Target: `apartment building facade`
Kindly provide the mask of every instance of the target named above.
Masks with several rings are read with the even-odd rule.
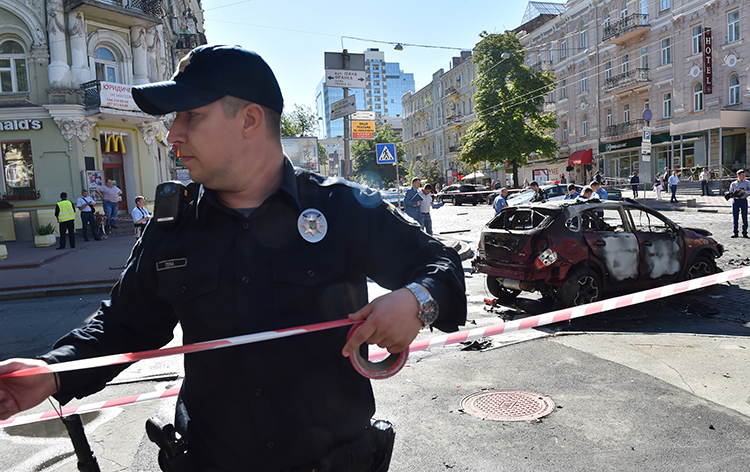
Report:
[[[412,166],[421,160],[436,160],[447,185],[455,182],[461,169],[458,160],[462,138],[475,119],[474,106],[474,96],[477,89],[472,83],[476,76],[476,68],[470,51],[462,51],[460,56],[452,58],[450,70],[440,69],[434,73],[430,83],[416,92],[405,94],[402,98],[403,120],[403,141],[408,166]],[[485,169],[487,178],[505,180],[504,169],[493,170]]]
[[[63,191],[74,201],[81,192],[111,178],[124,191],[119,210],[126,215],[134,206],[134,196],[143,195],[152,202],[157,183],[174,178],[174,161],[166,144],[167,117],[156,118],[140,111],[129,94],[132,86],[169,78],[180,58],[195,46],[206,43],[199,0],[7,0],[0,0],[0,147],[3,170],[0,182],[0,238],[7,240],[31,240],[38,224],[54,222],[54,206]]]
[[[737,169],[746,167],[750,135],[750,86],[748,82],[749,56],[750,6],[741,1],[651,0],[594,1],[572,0],[565,3],[565,12],[532,31],[517,30],[526,51],[526,65],[534,69],[550,69],[556,76],[556,90],[547,93],[547,107],[555,112],[559,127],[555,134],[560,147],[557,161],[546,164],[548,175],[565,175],[568,181],[585,182],[598,170],[611,179],[625,181],[637,168],[643,181],[647,181],[666,168],[680,170],[682,178],[690,178],[698,167],[708,166],[714,177],[731,177]],[[651,154],[641,152],[644,129],[651,130]]]

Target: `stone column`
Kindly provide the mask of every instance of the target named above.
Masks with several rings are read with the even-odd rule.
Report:
[[[72,12],[68,14],[68,18],[72,67],[71,65],[72,84],[74,87],[93,79],[93,75],[89,67],[86,40],[86,30],[83,12]]]
[[[131,36],[131,45],[133,56],[133,73],[134,71],[133,84],[135,85],[148,84],[148,72],[146,34],[145,28],[141,26],[134,26],[130,28]]]
[[[62,0],[47,0],[47,9],[48,15],[47,30],[49,42],[50,58],[50,63],[48,67],[49,81],[52,88],[70,88],[70,69],[67,59],[66,38],[64,22],[65,22]]]

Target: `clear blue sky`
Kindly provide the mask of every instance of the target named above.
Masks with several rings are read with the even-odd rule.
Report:
[[[315,109],[315,89],[324,74],[324,52],[341,52],[343,35],[382,41],[458,48],[454,50],[405,46],[403,51],[395,51],[392,45],[343,38],[343,47],[354,53],[360,53],[372,46],[385,51],[386,62],[399,62],[405,72],[414,73],[417,91],[429,83],[433,73],[441,68],[448,70],[451,57],[459,55],[460,48],[471,49],[477,42],[482,31],[500,33],[519,26],[527,3],[519,0],[483,1],[474,0],[452,1],[381,0],[376,2],[318,2],[298,0],[203,0],[206,36],[209,43],[222,44],[238,44],[259,53],[274,70],[284,95],[286,111],[296,103]]]

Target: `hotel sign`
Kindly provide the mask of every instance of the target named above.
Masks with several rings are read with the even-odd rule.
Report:
[[[712,30],[709,26],[704,29],[704,95],[712,94],[713,79],[712,44]]]

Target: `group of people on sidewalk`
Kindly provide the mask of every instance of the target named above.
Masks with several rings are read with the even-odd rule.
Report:
[[[98,241],[102,240],[96,221],[96,201],[88,194],[88,190],[84,189],[76,201],[75,205],[69,200],[66,192],[60,193],[60,201],[56,204],[55,213],[59,225],[60,243],[57,250],[66,249],[66,233],[70,248],[75,248],[75,212],[76,208],[80,211],[82,226],[83,241],[89,241],[87,227],[89,227],[94,240]],[[104,186],[97,187],[95,191],[101,196],[105,215],[110,219],[112,228],[117,228],[116,219],[118,211],[118,204],[122,191],[109,179]],[[135,228],[135,236],[139,238],[146,223],[152,218],[145,205],[145,199],[142,195],[135,198],[136,206],[131,213]]]

